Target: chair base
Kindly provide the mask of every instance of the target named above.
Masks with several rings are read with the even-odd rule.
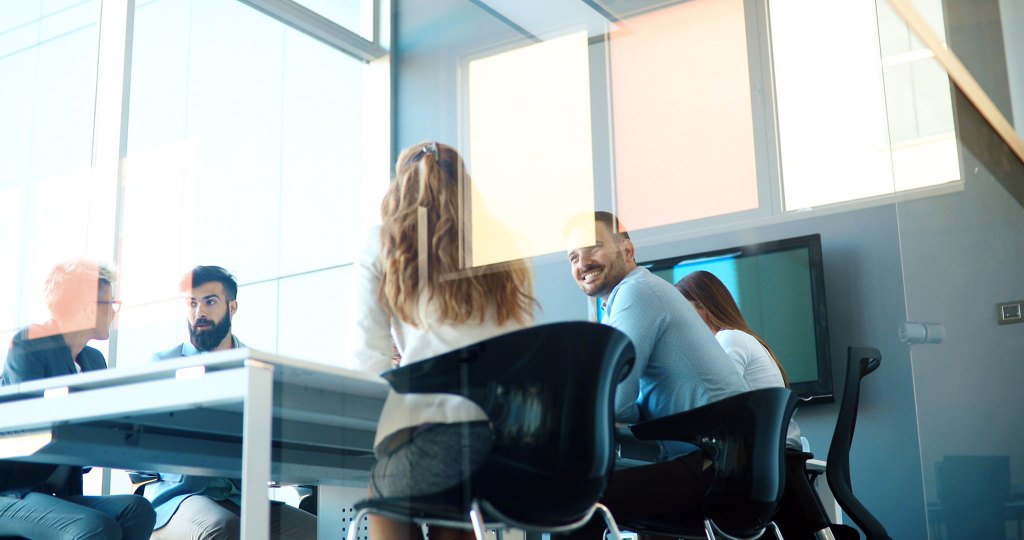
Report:
[[[487,530],[519,529],[529,532],[560,533],[572,531],[588,523],[596,512],[601,514],[609,531],[615,540],[622,540],[621,532],[609,509],[601,503],[595,503],[582,518],[570,523],[552,524],[540,524],[524,523],[504,516],[485,501],[472,500],[467,514],[461,514],[452,508],[432,508],[433,512],[428,512],[422,507],[410,511],[409,500],[402,500],[400,506],[396,501],[381,498],[364,500],[356,505],[357,513],[349,524],[347,540],[356,540],[358,536],[358,525],[364,517],[372,514],[396,520],[415,523],[420,526],[436,526],[455,529],[472,530],[477,540],[485,540]],[[498,519],[489,521],[485,519],[485,508],[487,516],[493,516]]]
[[[703,519],[703,528],[694,526],[688,526],[684,524],[671,524],[667,522],[626,522],[622,524],[622,529],[657,535],[670,536],[687,540],[756,540],[765,538],[769,530],[773,533],[775,540],[784,540],[781,532],[774,522],[769,522],[765,527],[739,535],[723,532],[711,519]]]

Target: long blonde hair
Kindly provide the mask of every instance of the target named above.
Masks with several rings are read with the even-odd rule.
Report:
[[[532,295],[532,273],[524,261],[520,260],[488,266],[474,267],[467,263],[466,245],[469,241],[469,216],[470,178],[457,151],[450,146],[432,142],[424,142],[406,149],[397,159],[395,180],[391,184],[382,203],[381,254],[383,269],[379,292],[381,300],[394,316],[417,327],[420,323],[417,307],[422,291],[437,305],[437,313],[443,322],[462,323],[474,318],[482,322],[492,305],[499,325],[511,320],[523,323],[531,321],[536,300]]]

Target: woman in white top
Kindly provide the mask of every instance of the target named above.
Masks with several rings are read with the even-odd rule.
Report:
[[[523,260],[486,267],[473,267],[468,263],[470,178],[457,151],[449,146],[432,142],[418,144],[402,152],[396,164],[396,175],[381,206],[382,224],[369,239],[355,270],[354,358],[358,369],[379,373],[392,367],[392,340],[397,347],[403,365],[418,361],[530,325],[536,302],[532,295],[532,273]],[[371,473],[371,496],[408,497],[441,491],[458,484],[480,465],[490,449],[491,435],[483,411],[467,399],[449,394],[398,394],[392,391],[386,400],[375,439],[375,453],[378,460]],[[374,516],[371,520],[371,536],[376,539],[423,538],[416,527]],[[464,532],[432,527],[430,539],[463,538]]]
[[[788,375],[769,345],[749,327],[727,287],[712,273],[705,271],[696,271],[679,280],[675,286],[692,305],[719,342],[729,357],[738,363],[751,390],[774,387],[789,387]],[[800,432],[795,422],[791,419],[787,436],[787,447],[800,448]]]

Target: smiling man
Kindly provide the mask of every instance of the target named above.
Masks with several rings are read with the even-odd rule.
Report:
[[[573,279],[585,294],[602,302],[604,318],[601,322],[622,331],[630,338],[637,352],[633,371],[617,386],[615,400],[616,421],[631,423],[676,414],[749,389],[735,363],[730,360],[691,305],[668,283],[634,262],[635,248],[628,233],[615,216],[607,212],[595,212],[592,220],[588,214],[573,222],[567,231],[567,255]],[[602,500],[617,518],[626,520],[667,516],[691,506],[697,507],[715,473],[698,447],[677,441],[661,441],[662,461],[652,465],[615,471]],[[600,538],[601,527],[592,522],[590,526],[572,534],[571,538]]]
[[[238,540],[240,535],[240,480],[158,473],[133,473],[133,482],[147,482],[143,492],[156,509],[156,525],[151,540],[175,540],[185,538],[208,540]],[[236,348],[245,347],[232,333],[232,319],[238,309],[236,280],[227,270],[218,266],[197,266],[185,275],[180,284],[180,289],[184,294],[189,341],[153,356],[158,361]],[[307,539],[316,537],[316,517],[306,512],[277,502],[271,505],[271,539]]]

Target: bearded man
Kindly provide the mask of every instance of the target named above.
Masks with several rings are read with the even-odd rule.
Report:
[[[202,477],[174,474],[132,473],[133,482],[145,483],[144,496],[152,502],[156,510],[156,524],[151,540],[173,540],[187,538],[210,540],[239,540],[240,530],[241,483],[239,479]],[[185,296],[189,341],[153,356],[155,361],[165,360],[204,353],[245,347],[232,333],[231,324],[238,307],[236,279],[226,270],[218,266],[197,266],[183,277],[179,287]],[[270,537],[275,540],[316,538],[316,516],[281,503],[272,503]]]
[[[171,349],[154,355],[154,360],[162,360],[210,352],[245,347],[232,333],[231,326],[232,318],[238,309],[237,296],[237,282],[227,270],[218,266],[197,266],[184,276],[180,284],[180,289],[185,295],[185,302],[187,310],[187,324],[190,340]]]
[[[693,307],[672,285],[636,263],[634,246],[628,232],[612,213],[600,211],[590,216],[580,216],[567,226],[567,256],[572,277],[584,294],[600,301],[604,316],[601,322],[624,332],[636,348],[636,357],[632,373],[615,388],[615,419],[619,422],[633,423],[671,415],[698,407],[750,389],[736,364],[730,360]],[[670,518],[682,511],[698,508],[716,473],[709,458],[697,446],[677,441],[661,441],[661,460],[654,464],[615,471],[601,500],[619,520]],[[592,540],[603,539],[603,522],[592,520],[587,526],[569,534],[567,538]]]

